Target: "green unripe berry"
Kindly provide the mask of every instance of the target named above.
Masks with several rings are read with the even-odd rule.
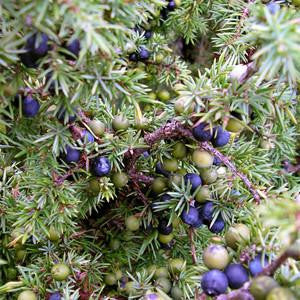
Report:
[[[154,274],[157,268],[157,266],[155,265],[150,265],[147,269],[148,276],[149,275]]]
[[[233,249],[235,249],[239,246],[237,245],[242,245],[250,241],[250,232],[249,228],[245,225],[240,223],[230,227],[226,233],[225,236],[225,240],[227,245]]]
[[[180,115],[184,113],[185,112],[189,114],[191,114],[193,111],[194,113],[195,105],[194,103],[191,103],[186,109],[184,101],[181,99],[180,99],[178,100],[174,103],[174,109],[176,113],[176,114]]]
[[[129,126],[129,122],[127,118],[126,118],[122,115],[117,115],[119,116],[115,116],[112,122],[112,126],[115,131],[123,131],[127,130]]]
[[[140,222],[138,218],[134,216],[128,216],[130,217],[126,218],[125,223],[125,227],[126,225],[127,230],[132,231],[136,231],[138,230],[140,226]]]
[[[162,291],[166,293],[166,294],[170,292],[171,288],[171,286],[172,286],[170,281],[168,281],[170,280],[164,277],[162,277],[158,278],[155,282],[155,283]]]
[[[273,289],[268,293],[266,300],[296,300],[296,298],[291,291],[287,288],[279,287],[277,287]]]
[[[171,289],[171,295],[174,300],[179,300],[184,299],[184,294],[182,290],[177,286],[173,286]]]
[[[255,299],[256,300],[265,300],[269,292],[273,289],[277,287],[278,287],[278,283],[272,278],[268,276],[259,276],[255,278],[254,278],[251,283],[250,288],[249,287],[250,292]]]
[[[6,275],[8,281],[15,280],[17,277],[18,272],[16,268],[10,267],[9,267],[6,272],[7,277]]]
[[[121,270],[120,269],[116,269],[118,270],[115,270],[114,275],[115,273],[115,277],[118,281],[119,280],[122,278],[123,274]]]
[[[242,122],[236,119],[232,118],[230,118],[227,124],[226,129],[227,130],[231,132],[235,132],[234,133],[242,131],[244,128],[244,126]]]
[[[172,233],[168,235],[159,234],[158,236],[158,240],[163,244],[167,244],[172,241],[173,237],[173,234]]]
[[[119,173],[114,173],[112,176],[112,181],[114,184],[116,188],[121,188],[125,186],[128,182],[128,177],[126,173],[122,172],[117,172]]]
[[[166,190],[167,188],[167,181],[166,179],[161,177],[158,177],[154,179],[151,186],[152,191],[156,194],[160,194]]]
[[[7,132],[6,125],[0,122],[0,134],[3,133],[1,134],[6,134]]]
[[[218,245],[213,244],[209,246],[204,250],[203,255],[203,260],[205,265],[210,269],[216,269],[223,270],[228,264],[230,260],[230,258],[228,252],[224,246]]]
[[[111,239],[109,245],[112,250],[116,250],[119,249],[121,243],[120,242],[118,239]]]
[[[148,95],[149,98],[153,100],[156,100],[157,96],[155,92],[150,92]]]
[[[158,99],[164,102],[169,101],[171,97],[171,96],[168,90],[164,89],[160,90],[157,93],[157,95]]]
[[[217,179],[218,178],[218,174],[216,170],[214,169],[210,169],[210,168],[208,169],[202,169],[200,173],[202,179],[205,184],[210,184],[214,183]]]
[[[169,265],[169,269],[172,274],[177,274],[185,270],[186,265],[184,260],[180,258],[173,258],[175,259],[170,259],[168,263]]]
[[[181,219],[175,215],[173,218],[172,222],[172,226],[175,228],[178,227],[179,223],[180,224]]]
[[[53,242],[57,242],[60,238],[60,235],[58,231],[52,226],[51,226],[49,230],[48,239]]]
[[[98,180],[99,179],[93,178],[89,181],[87,189],[87,191],[90,195],[97,196],[99,194],[100,190],[100,184]]]
[[[169,276],[168,269],[165,267],[158,267],[160,268],[156,268],[154,275],[155,278],[158,278],[163,277],[168,278]]]
[[[102,136],[104,134],[105,130],[105,124],[99,120],[95,120],[97,119],[90,121],[88,124],[89,127],[93,133],[97,136]]]
[[[128,294],[126,295],[135,295],[137,291],[136,283],[132,281],[130,281],[125,284],[125,288],[124,288],[126,293]]]
[[[210,199],[210,191],[208,187],[206,186],[201,186],[195,197],[195,200],[200,203],[206,202],[206,201]]]
[[[23,262],[25,258],[27,253],[26,250],[22,249],[20,249],[16,251],[15,256],[16,261],[21,262],[22,260]]]
[[[165,56],[161,53],[158,53],[155,57],[155,61],[158,65],[159,64],[163,61],[164,57]]]
[[[52,267],[51,272],[52,278],[57,281],[63,281],[67,279],[71,272],[69,267],[65,264],[61,263],[59,264],[57,264]]]
[[[184,143],[180,142],[178,142],[174,145],[172,154],[174,158],[178,159],[182,159],[186,157],[187,155],[187,148]]]
[[[140,119],[137,118],[135,121],[135,127],[140,130],[148,129],[147,128],[149,124],[149,120],[145,117],[143,117]]]
[[[168,186],[171,188],[175,187],[173,185],[174,183],[176,186],[180,186],[182,181],[182,176],[178,174],[174,174],[169,177],[169,181]]]
[[[178,168],[178,161],[175,159],[164,159],[163,162],[163,169],[167,171],[168,172],[175,172]]]
[[[195,150],[192,155],[192,159],[195,164],[200,168],[208,168],[213,165],[213,163],[214,159],[212,155],[206,151],[200,150]]]
[[[181,0],[174,0],[174,1],[176,5],[176,7],[179,7],[181,4]]]
[[[114,274],[110,273],[109,273],[105,275],[104,281],[106,285],[111,286],[115,285],[117,282],[117,280]]]
[[[36,295],[33,291],[27,290],[24,291],[19,294],[19,295],[17,300],[37,300],[37,296]]]
[[[300,6],[300,0],[292,0],[292,4],[296,6]]]

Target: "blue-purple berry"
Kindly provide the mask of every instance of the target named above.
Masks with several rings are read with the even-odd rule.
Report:
[[[40,105],[38,101],[31,97],[33,96],[29,95],[23,99],[22,107],[23,113],[25,117],[29,117],[30,118],[36,116],[40,108]]]
[[[149,59],[150,55],[150,52],[145,48],[141,47],[139,50],[138,57],[139,55],[139,59],[143,61]]]
[[[163,175],[167,177],[171,174],[165,170],[164,169],[161,162],[158,162],[156,165],[155,171],[158,175],[159,174]]]
[[[267,4],[268,11],[273,15],[275,15],[280,9],[280,5],[278,3],[274,2],[271,2]]]
[[[189,181],[192,187],[192,191],[195,191],[198,187],[202,185],[202,181],[200,176],[198,174],[192,173],[188,173],[184,176],[184,180],[187,185]]]
[[[61,300],[61,296],[59,292],[56,292],[51,294],[50,295],[48,299],[49,300]]]
[[[200,207],[199,211],[204,223],[204,224],[209,225],[211,222],[213,218],[214,206],[213,202],[211,201],[206,201],[203,206]]]
[[[221,215],[219,215],[213,224],[213,225],[209,227],[209,230],[213,233],[217,233],[215,234],[222,232],[224,230],[225,226],[225,222]]]
[[[80,49],[81,49],[80,45],[80,41],[77,39],[72,40],[70,43],[67,44],[66,49],[70,52],[76,57],[80,56],[79,55]],[[70,55],[67,55],[67,58],[72,59],[74,59],[74,57]]]
[[[262,258],[262,254],[258,254],[254,259],[249,262],[249,270],[252,276],[255,276],[259,274],[263,269],[265,267],[268,265],[268,260],[267,256],[263,256]]]
[[[217,158],[219,157],[214,156],[214,158],[213,165],[220,166],[222,163],[221,159]]]
[[[161,234],[165,235],[169,235],[171,232],[172,234],[173,228],[172,224],[168,225],[168,220],[164,219],[163,219],[159,221],[158,228],[158,232]]]
[[[218,128],[214,128],[213,132],[212,143],[214,147],[222,147],[226,145],[229,142],[230,138],[230,133],[222,128],[221,126],[216,127]]]
[[[139,61],[138,60],[138,54],[136,53],[131,53],[129,56],[129,60],[135,62]]]
[[[96,176],[101,177],[101,176],[105,176],[109,174],[111,170],[111,164],[107,157],[98,157],[94,159],[93,160],[91,166],[92,173]]]
[[[87,130],[85,128],[82,133],[83,138],[82,136],[82,138],[83,142],[87,142],[86,141],[90,143],[93,143],[95,140],[94,136]]]
[[[181,217],[182,221],[186,224],[196,228],[200,227],[202,225],[202,221],[200,217],[198,209],[192,206],[189,206],[188,210],[186,209],[182,212]]]
[[[243,284],[249,280],[249,277],[247,269],[241,264],[234,264],[234,263],[229,265],[225,268],[224,272],[227,277],[229,285],[232,289],[237,289],[243,286]]]
[[[199,141],[203,142],[206,141],[210,141],[212,138],[212,133],[207,123],[203,122],[204,123],[201,123],[197,126],[193,128],[192,132],[194,137]]]
[[[80,151],[69,146],[66,147],[66,152],[64,156],[64,161],[67,163],[77,163],[80,159],[81,153]]]
[[[228,280],[226,276],[222,271],[215,269],[214,269],[204,273],[204,274],[201,281],[201,286],[205,294],[211,296],[217,296],[221,294],[225,293],[228,287]]]

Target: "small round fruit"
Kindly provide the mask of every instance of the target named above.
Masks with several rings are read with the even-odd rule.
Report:
[[[60,240],[60,234],[52,225],[49,230],[48,239],[53,242],[58,242],[56,241]]]
[[[280,5],[277,3],[272,1],[266,5],[269,11],[272,15],[275,15],[279,10],[280,12]]]
[[[164,298],[163,298],[157,293],[152,292],[154,291],[147,291],[143,298],[143,300],[164,300]]]
[[[125,221],[125,225],[127,229],[127,230],[132,231],[137,231],[139,229],[140,225],[140,221],[137,217],[133,216],[128,216],[130,217],[127,217]]]
[[[100,186],[99,181],[95,178],[93,178],[89,181],[88,186],[88,190],[87,188],[88,193],[94,196],[97,196],[99,194],[100,190]]]
[[[192,187],[192,191],[195,191],[202,183],[202,181],[199,175],[194,173],[188,173],[184,176],[184,180],[186,184],[187,184],[189,181]]]
[[[149,120],[145,117],[140,118],[142,119],[137,119],[136,117],[135,124],[135,128],[137,128],[139,130],[143,130],[147,129],[149,124]]]
[[[172,154],[174,158],[178,159],[182,159],[186,157],[187,155],[187,148],[184,143],[180,142],[178,142],[174,145]]]
[[[210,199],[210,191],[208,187],[206,186],[201,186],[195,197],[195,200],[199,203],[203,203]]]
[[[82,137],[81,139],[83,143],[93,143],[95,140],[94,136],[91,134],[92,133],[87,130],[85,128],[82,132]]]
[[[124,288],[126,293],[129,295],[134,295],[136,293],[137,289],[136,283],[134,281],[130,281],[125,284],[125,288]]]
[[[260,254],[258,254],[254,259],[249,262],[249,269],[252,276],[256,276],[257,275],[261,272],[262,272],[263,268],[267,266],[268,264],[268,260],[267,256]]]
[[[51,272],[52,278],[57,281],[63,281],[67,279],[71,272],[69,267],[65,264],[61,263],[59,264],[57,264],[52,267]]]
[[[210,269],[218,269],[222,270],[228,265],[230,258],[228,252],[224,246],[220,245],[212,244],[205,249],[203,253],[203,260],[205,265]]]
[[[128,57],[130,61],[137,62],[138,60],[138,54],[136,53],[132,53],[128,55],[130,56]]]
[[[19,261],[24,261],[25,258],[27,253],[26,250],[22,249],[20,249],[16,251],[15,256],[16,261],[21,262]]]
[[[95,120],[97,119],[90,121],[88,124],[89,127],[96,136],[102,136],[104,134],[105,130],[105,124],[99,120]]]
[[[16,268],[12,267],[8,267],[10,268],[7,268],[6,275],[7,280],[10,281],[15,280],[17,277],[18,272]]]
[[[225,227],[225,222],[221,214],[217,217],[217,218],[213,224],[213,225],[210,226],[209,229],[212,233],[218,233],[222,232]]]
[[[161,162],[159,162],[156,164],[155,171],[158,175],[159,174],[163,175],[167,177],[170,175],[169,172],[168,172],[165,170],[164,170]]]
[[[200,217],[198,209],[194,208],[196,207],[189,206],[189,209],[187,210],[183,210],[182,215],[181,213],[181,218],[184,223],[191,226],[192,227],[197,228],[201,226],[202,224],[202,220]]]
[[[117,282],[117,280],[114,274],[110,273],[109,273],[105,275],[104,281],[106,285],[111,286],[115,285]]]
[[[186,264],[184,260],[180,258],[169,259],[169,269],[172,274],[177,274],[185,270],[186,266]]]
[[[218,128],[214,128],[213,132],[212,143],[214,147],[222,147],[226,145],[229,142],[230,138],[230,133],[222,128],[221,126],[216,127]]]
[[[33,291],[29,290],[24,290],[26,291],[21,292],[18,297],[17,300],[36,300],[38,299],[36,295]]]
[[[296,298],[291,291],[287,288],[279,287],[277,287],[273,289],[268,293],[266,300],[296,300]]]
[[[154,179],[152,183],[151,188],[154,193],[158,195],[159,194],[160,194],[166,190],[167,188],[167,180],[161,177],[158,177]]]
[[[225,274],[219,270],[213,270],[206,272],[203,276],[201,282],[201,286],[205,294],[209,296],[217,296],[221,294],[225,293],[228,287],[228,282],[227,278]]]
[[[178,161],[175,159],[164,159],[163,162],[163,168],[168,172],[175,172],[178,168]]]
[[[59,292],[55,292],[51,294],[50,293],[48,300],[61,300],[61,296]]]
[[[171,286],[171,284],[170,280],[164,277],[159,277],[155,282],[155,283],[162,291],[166,293],[166,294],[170,292],[172,284]]]
[[[171,189],[172,188],[174,187],[174,183],[177,186],[181,186],[182,178],[182,176],[178,174],[174,174],[169,177],[168,185]]]
[[[164,277],[167,278],[169,277],[169,273],[167,268],[165,267],[160,267],[156,269],[154,275],[155,279],[156,278]]]
[[[172,233],[167,235],[161,234],[159,234],[158,237],[159,242],[161,242],[163,244],[167,244],[172,241],[173,237],[173,234]]]
[[[164,102],[169,101],[171,97],[171,96],[168,90],[164,89],[160,90],[157,93],[157,95],[158,99]]]
[[[122,278],[123,274],[121,270],[120,269],[116,269],[118,270],[115,270],[114,275],[115,273],[115,277],[118,281],[119,280]]]
[[[91,166],[91,170],[94,175],[98,177],[105,176],[109,174],[111,170],[111,165],[109,160],[105,157],[97,157],[93,159]]]
[[[5,134],[7,133],[6,125],[5,124],[0,122],[0,133]]]
[[[31,118],[37,115],[38,112],[40,108],[40,105],[38,101],[34,99],[33,99],[31,95],[28,95],[28,96],[24,98],[22,106],[23,110],[23,113],[25,117]]]
[[[168,225],[168,220],[164,219],[163,219],[159,221],[158,228],[158,232],[161,234],[165,235],[169,235],[171,232],[172,234],[173,228],[172,224]]]
[[[230,118],[226,127],[226,131],[227,130],[231,132],[235,132],[234,133],[242,131],[244,128],[244,126],[242,122],[234,118]]]
[[[145,60],[149,59],[150,55],[150,53],[146,48],[142,47],[139,50],[138,54],[139,58],[141,61],[145,61]]]
[[[206,141],[210,141],[212,138],[212,132],[210,129],[208,124],[204,122],[202,123],[193,128],[192,132],[195,139],[202,142]]]
[[[296,6],[300,6],[300,0],[292,0],[292,4]]]
[[[243,286],[243,284],[249,280],[249,277],[247,269],[240,264],[230,264],[229,267],[228,265],[224,271],[224,272],[227,277],[229,284],[229,286],[233,289],[237,289]]]
[[[117,172],[119,173],[114,173],[112,176],[112,181],[114,184],[116,188],[121,188],[125,186],[128,182],[128,177],[126,173],[122,172]]]
[[[202,179],[205,184],[210,184],[214,183],[217,179],[218,178],[218,174],[216,170],[214,169],[208,168],[210,169],[205,169],[201,170],[200,174]]]
[[[109,246],[112,250],[116,250],[119,249],[121,243],[120,242],[118,239],[111,239],[109,245]]]
[[[237,245],[242,245],[250,241],[250,232],[249,228],[245,225],[241,223],[239,224],[234,224],[236,225],[230,227],[226,233],[225,236],[225,240],[227,245],[233,249],[235,249],[239,246]]]
[[[158,53],[155,57],[155,61],[158,65],[159,64],[164,60],[164,55],[162,53]]]
[[[196,104],[192,103],[187,107],[185,105],[184,101],[181,99],[177,100],[174,104],[174,109],[176,113],[176,114],[180,115],[186,112],[186,113],[190,114],[194,111],[195,107],[195,105]]]
[[[278,283],[272,278],[268,276],[261,276],[254,278],[251,283],[249,290],[252,295],[255,299],[256,300],[265,300],[269,292],[273,289],[277,287],[278,287]]]
[[[64,156],[64,161],[69,164],[72,163],[76,163],[80,160],[81,154],[81,152],[80,151],[69,146],[66,147],[66,152]]]
[[[173,286],[171,289],[171,295],[174,300],[179,300],[184,299],[184,294],[182,290],[177,286]]]
[[[211,154],[206,151],[200,150],[195,150],[192,155],[192,159],[195,164],[200,168],[208,168],[213,165],[213,162],[214,158]]]
[[[209,225],[211,222],[213,218],[214,207],[214,203],[211,201],[206,201],[202,207],[201,207],[199,211],[202,219],[203,219],[204,224]]]
[[[112,122],[112,126],[115,131],[123,131],[127,130],[129,126],[129,122],[127,118],[126,118],[122,115],[117,115],[119,116],[115,116]]]

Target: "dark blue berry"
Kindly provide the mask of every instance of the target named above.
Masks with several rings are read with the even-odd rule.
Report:
[[[139,59],[142,60],[147,60],[150,56],[150,52],[146,49],[142,47],[142,48],[139,49]]]
[[[64,158],[65,162],[68,163],[77,163],[80,159],[81,154],[80,151],[69,146],[66,147],[66,152]]]
[[[280,6],[279,4],[274,2],[271,2],[267,4],[267,7],[269,11],[272,15],[274,15],[280,10]]]
[[[196,207],[189,206],[189,209],[182,212],[181,217],[182,221],[186,224],[196,228],[200,227],[202,225],[202,221],[200,217],[198,209],[194,208]]]
[[[220,166],[222,163],[221,159],[217,158],[219,157],[214,156],[214,158],[213,165]]]
[[[49,39],[47,35],[44,33],[42,33],[39,37],[39,43],[37,43],[37,35],[32,36],[30,39],[32,39],[31,49],[35,52],[34,53],[40,57],[42,57],[46,55],[49,49],[48,43]]]
[[[152,31],[148,30],[146,30],[144,34],[144,36],[146,39],[150,39],[152,36]]]
[[[213,233],[218,233],[222,232],[225,226],[225,223],[221,215],[219,215],[212,226],[208,229]]]
[[[26,67],[31,68],[36,68],[37,66],[37,62],[38,58],[34,55],[34,53],[28,51],[24,53],[19,54],[21,55],[20,56],[21,61]]]
[[[168,221],[164,219],[162,220],[160,220],[158,226],[158,232],[164,235],[168,235],[173,231],[173,227],[172,224],[168,225]]]
[[[173,0],[169,1],[168,6],[167,4],[167,8],[169,11],[173,11],[176,7],[176,5],[175,1],[171,1]]]
[[[186,184],[187,184],[189,181],[192,187],[192,191],[195,191],[200,185],[201,187],[202,181],[199,175],[194,173],[188,173],[184,176],[184,180]]]
[[[209,201],[208,201],[201,207],[200,207],[199,211],[204,223],[204,224],[209,225],[211,222],[213,218],[214,206],[213,202]]]
[[[137,53],[131,53],[129,56],[129,60],[135,62],[139,61],[138,60],[138,56]]]
[[[47,299],[50,300],[61,300],[61,296],[59,292],[56,292],[49,295],[51,296]]]
[[[111,170],[111,165],[109,160],[105,157],[96,157],[92,162],[91,169],[94,175],[97,176],[104,176],[109,174]]]
[[[67,108],[61,107],[57,113],[57,115],[56,115],[59,121],[63,122],[65,121],[66,109]],[[67,123],[70,123],[75,121],[76,119],[76,109],[74,109],[73,112],[74,114],[69,115],[67,121]]]
[[[22,108],[24,116],[29,117],[29,118],[32,117],[36,116],[39,110],[40,106],[39,102],[37,100],[33,99],[31,95],[29,95],[23,99],[23,106]]]
[[[148,158],[150,155],[148,151],[144,151],[143,153],[143,157],[146,158]]]
[[[173,198],[168,194],[164,194],[161,196],[161,200],[164,202],[167,202],[171,200]]]
[[[156,165],[156,170],[154,171],[158,174],[159,174],[163,175],[167,177],[171,174],[170,173],[163,169],[162,163],[160,162],[159,161]]]
[[[213,132],[212,143],[214,147],[222,147],[226,145],[229,142],[230,138],[230,133],[222,128],[221,126],[216,127],[218,128],[214,128]]]
[[[243,286],[243,284],[249,280],[248,272],[247,269],[240,264],[229,264],[224,271],[224,272],[227,277],[230,288],[237,289]]]
[[[82,137],[83,142],[88,141],[86,142],[93,143],[95,141],[94,137],[89,131],[85,129],[85,131],[84,129],[82,133],[83,139]]]
[[[76,57],[80,56],[79,55],[80,49],[81,49],[80,45],[80,41],[78,39],[74,39],[73,41],[66,46],[66,49],[70,52]],[[74,57],[70,55],[68,55],[67,58],[74,59]]]
[[[193,128],[192,132],[194,137],[199,141],[208,141],[212,139],[212,134],[207,123],[200,123],[199,125]]]
[[[263,269],[265,267],[268,265],[268,258],[266,256],[262,257],[262,254],[258,254],[254,259],[249,262],[249,269],[252,276],[255,276],[259,274]]]
[[[221,294],[225,293],[228,287],[228,281],[226,276],[223,272],[219,270],[214,269],[204,273],[204,274],[201,281],[201,286],[205,294],[211,296],[217,296]]]

